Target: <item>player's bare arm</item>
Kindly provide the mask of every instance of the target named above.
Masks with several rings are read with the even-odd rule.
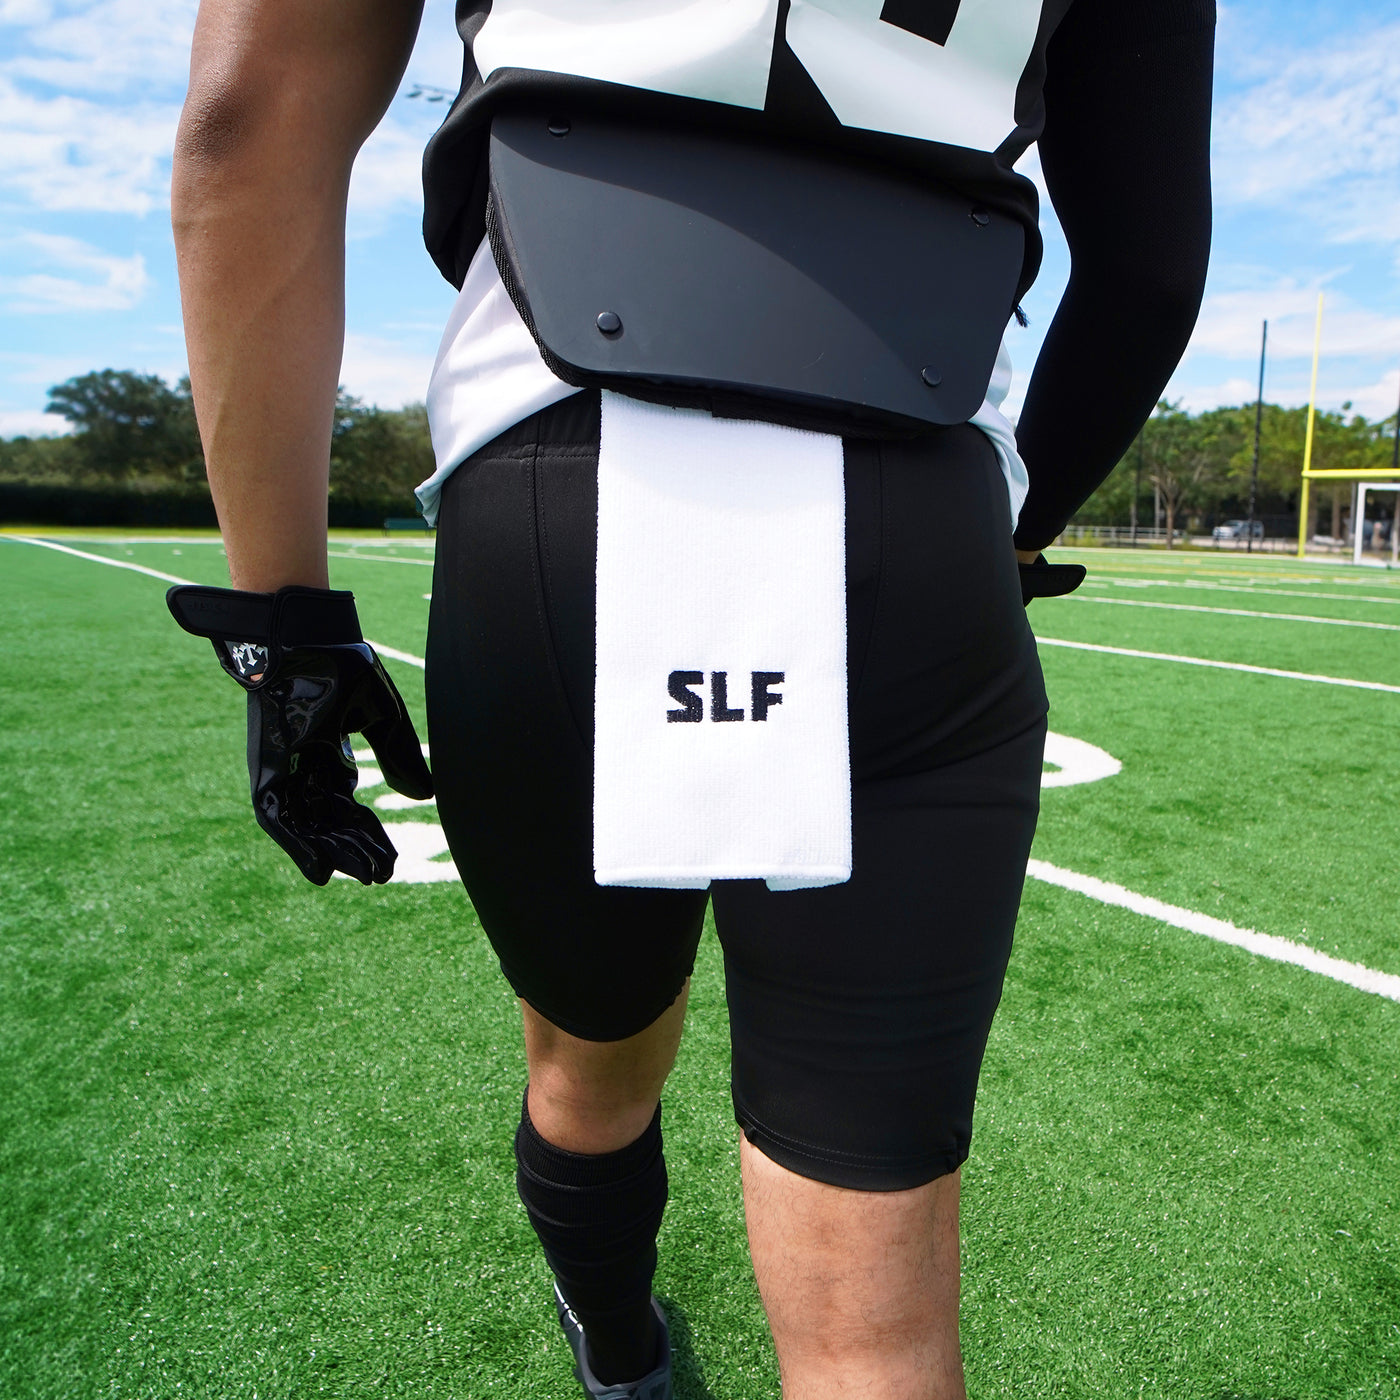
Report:
[[[324,885],[335,869],[368,883],[391,879],[396,852],[374,813],[353,800],[357,775],[347,736],[363,732],[392,787],[416,799],[431,796],[431,780],[407,709],[361,631],[351,594],[328,592],[326,533],[329,444],[343,342],[345,214],[352,161],[392,97],[416,35],[419,0],[296,1],[206,0],[198,15],[187,98],[174,151],[172,209],[193,392],[211,487],[228,554],[233,591],[182,585],[167,595],[171,612],[187,631],[212,639],[220,663],[248,692],[249,777],[255,817],[310,881]]]
[[[210,482],[236,588],[271,591],[287,584],[326,587],[325,530],[329,444],[343,342],[345,211],[352,160],[392,99],[418,31],[420,0],[203,0],[196,22],[189,89],[173,154],[172,211],[193,393]]]

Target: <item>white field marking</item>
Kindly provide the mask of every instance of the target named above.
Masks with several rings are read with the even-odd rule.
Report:
[[[457,881],[456,865],[447,856],[448,846],[442,827],[434,822],[393,822],[393,839],[399,853],[391,883],[432,883]],[[193,581],[156,570],[27,536],[5,535],[7,539],[51,549],[89,561],[135,572],[178,585],[186,585]],[[422,657],[372,641],[368,643],[380,654],[419,667],[426,665]],[[434,805],[430,801],[419,804],[390,793],[373,804],[391,810],[404,806]],[[382,775],[377,770],[368,769],[361,774],[361,783],[367,788],[383,782]],[[373,758],[372,752],[367,750],[355,755],[368,760]]]
[[[382,656],[387,656],[391,658],[419,668],[425,668],[425,659],[408,652],[366,639],[369,645]]]
[[[1084,587],[1154,588],[1159,587],[1178,588],[1297,598],[1383,604],[1400,606],[1400,590],[1393,596],[1334,594],[1236,584],[1212,583],[1194,580],[1176,580],[1123,577],[1114,577],[1107,579],[1086,579]]]
[[[1106,654],[1163,661],[1209,668],[1221,669],[1331,685],[1400,694],[1400,686],[1377,682],[1343,678],[1192,657],[1037,636],[1038,645],[1053,646]]]
[[[1204,571],[1258,570],[1284,572],[1300,565],[1295,553],[1204,550],[1179,550],[1135,549],[1129,546],[1089,546],[1067,545],[1052,546],[1057,554],[1068,553],[1086,557],[1090,556],[1123,564],[1133,561],[1140,567],[1165,568],[1198,568]],[[1307,569],[1347,571],[1353,567],[1347,558],[1309,554],[1301,565]]]
[[[200,537],[95,535],[65,534],[62,539],[74,543],[128,545],[199,545],[223,548],[223,540],[216,534]],[[331,535],[330,543],[356,549],[399,548],[435,549],[435,541],[430,539],[425,541],[385,539],[338,539]],[[0,526],[0,537],[8,536],[24,538]]]
[[[388,831],[399,854],[390,883],[413,884],[457,882],[459,878],[457,869],[449,854],[448,842],[441,826],[435,823],[415,821],[388,822]]]
[[[1263,572],[1251,572],[1244,569],[1193,569],[1161,569],[1162,574],[1183,574],[1187,576],[1184,583],[1171,580],[1177,586],[1191,586],[1195,580],[1217,579],[1231,583],[1284,584],[1291,586],[1325,586],[1360,588],[1383,586],[1385,582],[1372,575],[1363,578],[1339,576],[1335,574],[1291,574],[1285,569]],[[1096,572],[1104,578],[1131,577],[1145,570],[1155,571],[1158,566],[1139,561],[1136,571],[1130,572],[1119,563],[1100,564]],[[1349,571],[1355,567],[1349,564],[1344,567]],[[1153,582],[1168,582],[1165,578]],[[1211,586],[1204,583],[1199,586]]]
[[[1243,949],[1270,960],[1291,964],[1369,993],[1400,1002],[1400,977],[1336,958],[1287,939],[1238,927],[1226,921],[1175,906],[1099,879],[1058,868],[1033,858],[1028,865],[1028,876],[1196,934]]]
[[[390,883],[399,884],[441,883],[458,880],[457,868],[450,857],[447,840],[440,823],[390,818],[385,826],[399,854]],[[359,765],[358,790],[362,796],[366,790],[385,785],[382,772],[373,766],[376,761],[372,749],[353,749],[353,755]],[[434,799],[415,801],[390,790],[372,800],[372,805],[379,811],[392,811],[435,807]],[[424,758],[430,757],[427,745],[422,745]]]
[[[81,551],[49,541],[20,535],[0,535],[4,539],[50,549],[90,561],[146,575],[177,585],[191,585],[193,581],[141,565]],[[415,655],[368,639],[364,639],[377,653],[420,668],[426,667],[424,659]]]
[[[1293,964],[1366,991],[1400,1001],[1400,978],[1336,959],[1281,938],[1240,929],[1223,921],[1172,906],[1090,877],[1065,871],[1033,859],[1027,869],[1031,876],[1158,919],[1169,924],[1247,949],[1261,956]],[[447,856],[447,842],[440,824],[416,822],[391,822],[399,857],[391,883],[434,883],[455,881],[458,877],[455,865]],[[48,547],[85,559],[182,584],[190,581],[139,566],[21,536],[6,536],[17,541]],[[371,642],[377,651],[418,667],[425,664],[421,657]],[[1255,671],[1262,669],[1126,651],[1125,654]],[[1043,643],[1097,651],[1120,650],[1039,637]],[[383,781],[379,771],[366,767],[360,780],[367,789]],[[1301,677],[1370,688],[1400,690],[1371,683],[1340,681],[1330,678]],[[372,751],[356,751],[356,759],[373,760]],[[1082,742],[1054,736],[1061,744]],[[1043,786],[1056,786],[1054,773]],[[1047,736],[1047,755],[1053,754]]]
[[[1104,597],[1076,593],[1068,595],[1068,601],[1096,604],[1130,606],[1162,610],[1171,610],[1251,618],[1259,618],[1377,630],[1400,631],[1400,625],[1365,620],[1337,619],[1277,612],[1173,603],[1135,599]]]
[[[1350,563],[1331,566],[1336,572],[1315,572],[1329,566],[1309,559],[1310,572],[1293,574],[1285,565],[1270,569],[1246,568],[1243,563],[1236,568],[1204,565],[1182,560],[1175,566],[1162,559],[1145,559],[1140,553],[1134,559],[1130,550],[1115,558],[1104,558],[1105,551],[1083,550],[1057,550],[1055,555],[1074,555],[1075,561],[1087,564],[1099,577],[1153,573],[1183,575],[1234,581],[1251,581],[1297,585],[1326,585],[1356,588],[1383,586],[1385,582],[1368,570],[1366,577],[1357,577]]]
[[[356,560],[362,562],[389,563],[411,565],[432,568],[433,560],[412,559],[389,557],[378,557],[343,551],[333,551],[328,551],[329,557]]]
[[[189,580],[141,565],[90,553],[49,541],[21,535],[3,535],[2,538],[53,550],[79,558],[146,575],[174,584],[188,584]]]
[[[406,548],[435,549],[436,539],[432,537],[422,539],[366,538],[360,539],[352,538],[337,538],[332,535],[329,543],[343,545],[353,548]]]
[[[1036,638],[1039,644],[1109,654],[1156,660],[1355,688],[1400,694],[1400,687],[1383,683],[1311,674],[1250,665],[1100,645],[1041,636]],[[76,550],[53,542],[20,535],[4,535],[0,538],[51,549],[101,564],[137,572],[176,584],[190,584],[190,580],[138,565]],[[420,668],[425,667],[425,658],[367,639],[380,654]]]
[[[1295,585],[1346,584],[1350,586],[1376,586],[1377,580],[1372,577],[1363,580],[1340,578],[1331,575],[1291,574],[1285,569],[1253,573],[1244,569],[1167,569],[1160,570],[1164,574],[1186,574],[1187,578],[1218,579],[1235,582],[1284,583]],[[1100,566],[1098,572],[1105,577],[1131,576],[1130,571],[1120,562]],[[1157,565],[1139,561],[1135,572],[1156,571]]]
[[[1042,774],[1041,785],[1042,789],[1086,784],[1116,775],[1122,770],[1122,763],[1104,750],[1081,740],[1051,732],[1046,735],[1044,761],[1060,771]]]
[[[447,841],[439,822],[397,819],[386,814],[402,811],[435,809],[434,800],[415,801],[389,789],[369,799],[365,795],[386,784],[372,750],[359,747],[352,752],[359,766],[358,793],[385,817],[388,832],[399,854],[391,884],[448,882],[457,879],[457,870],[449,855]],[[1047,736],[1045,760],[1061,770],[1043,775],[1042,787],[1057,787],[1093,782],[1120,772],[1122,764],[1101,749],[1080,740],[1052,733]]]
[[[216,535],[207,537],[149,536],[128,536],[65,534],[62,539],[76,543],[119,545],[123,546],[132,545],[210,546],[223,548],[223,541]],[[4,536],[8,531],[0,528],[0,536]],[[28,538],[21,536],[11,536],[18,538]]]

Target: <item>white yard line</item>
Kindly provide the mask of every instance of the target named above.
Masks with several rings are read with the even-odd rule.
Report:
[[[56,551],[79,558],[142,574],[175,584],[187,584],[189,580],[144,566],[82,551],[50,541],[19,535],[2,535],[0,539],[6,539]]]
[[[1172,603],[1138,599],[1116,598],[1075,593],[1068,596],[1068,601],[1108,605],[1115,605],[1252,618],[1259,618],[1377,630],[1400,631],[1400,624],[1389,624],[1372,621],[1341,619],[1258,610],[1252,610]]]
[[[1267,959],[1293,965],[1369,993],[1400,1002],[1400,977],[1332,957],[1287,939],[1238,927],[1226,921],[1163,902],[1100,879],[1067,871],[1032,858],[1027,869],[1031,877],[1193,933],[1240,948]]]
[[[388,563],[412,565],[433,568],[433,560],[392,558],[382,558],[350,552],[329,550],[329,557],[355,560],[361,562]]]
[[[347,545],[357,549],[365,549],[407,547],[423,549],[435,549],[436,545],[435,536],[429,535],[424,538],[382,538],[354,539],[336,538],[333,534],[330,538],[330,543]]]
[[[216,534],[198,537],[183,537],[166,535],[154,536],[126,536],[65,534],[62,539],[75,543],[119,545],[167,545],[223,547],[222,539]],[[0,527],[0,537],[29,538],[11,531],[6,527]]]
[[[1195,579],[1213,579],[1232,584],[1280,584],[1293,587],[1316,586],[1363,588],[1374,588],[1388,581],[1367,570],[1367,577],[1344,577],[1337,574],[1293,574],[1283,569],[1261,572],[1221,569],[1178,570],[1164,569],[1161,573],[1186,575],[1186,587]],[[1157,565],[1139,565],[1136,571],[1110,565],[1100,565],[1097,571],[1100,577],[1132,577],[1138,575],[1143,567],[1156,571]],[[1355,565],[1338,566],[1338,574],[1343,568],[1350,573]]]
[[[1400,1002],[1400,977],[1339,960],[1289,940],[1237,927],[1225,921],[1177,907],[1092,877],[1063,870],[1038,860],[1030,860],[1027,872],[1031,877],[1246,950],[1273,960],[1292,964],[1364,991]],[[1400,692],[1400,687],[1306,675],[1247,666],[1140,652],[1038,637],[1041,644],[1242,670],[1329,683]],[[30,537],[12,535],[3,537],[181,585],[192,581],[155,570]],[[426,664],[422,657],[375,641],[369,642],[381,655],[421,668]]]
[[[380,654],[421,669],[425,668],[425,659],[408,652],[366,639],[369,645]]]
[[[146,575],[177,585],[189,585],[194,581],[143,566],[81,551],[49,541],[20,535],[2,535],[0,539],[6,539],[50,549],[82,559]],[[425,666],[425,660],[417,656],[366,638],[367,643],[381,654],[420,668]]]
[[[165,534],[155,536],[139,535],[132,536],[96,535],[74,534],[63,534],[62,539],[76,543],[126,545],[201,545],[223,548],[223,541],[217,533],[196,537],[182,537]],[[420,539],[373,538],[361,539],[339,537],[332,531],[329,543],[364,549],[407,547],[423,549],[435,549],[435,540],[431,537]],[[0,527],[0,537],[12,533],[5,527]]]
[[[1304,561],[1299,561],[1294,553],[1253,553],[1226,551],[1172,551],[1068,545],[1054,546],[1056,557],[1065,554],[1084,560],[1095,558],[1105,567],[1115,566],[1170,571],[1194,569],[1204,574],[1227,576],[1257,571],[1261,575],[1285,575],[1291,570],[1301,567],[1309,572],[1346,575],[1355,569],[1349,557],[1309,554]],[[1371,580],[1338,579],[1337,581],[1364,583]]]
[[[1352,595],[1310,592],[1296,589],[1281,589],[1235,584],[1210,583],[1193,580],[1152,579],[1128,576],[1086,580],[1085,586],[1097,587],[1152,588],[1158,587],[1191,589],[1298,598],[1309,600],[1319,599],[1349,602],[1374,603],[1400,606],[1400,589],[1394,596],[1384,597],[1373,595]]]
[[[1207,668],[1220,669],[1353,688],[1400,694],[1400,686],[1382,683],[1263,667],[1246,664],[1161,653],[1060,639],[1037,635],[1037,645],[1059,647],[1113,655],[1169,662]]]

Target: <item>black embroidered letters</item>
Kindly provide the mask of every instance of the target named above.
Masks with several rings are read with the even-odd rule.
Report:
[[[783,695],[772,688],[785,682],[785,673],[776,671],[755,671],[750,673],[751,712],[747,717],[743,709],[729,706],[728,671],[715,671],[710,674],[710,718],[712,722],[742,722],[748,717],[757,722],[767,722],[769,709],[783,703]],[[698,723],[704,721],[704,703],[691,687],[703,684],[705,677],[703,671],[675,670],[668,676],[668,694],[682,707],[666,711],[667,723]]]
[[[689,687],[703,682],[703,672],[677,670],[670,674],[668,685],[669,694],[685,708],[679,710],[673,709],[667,712],[667,722],[693,723],[703,721],[703,702]]]
[[[717,722],[732,722],[745,720],[743,708],[730,708],[728,704],[727,687],[727,672],[717,671],[711,673],[711,720]]]

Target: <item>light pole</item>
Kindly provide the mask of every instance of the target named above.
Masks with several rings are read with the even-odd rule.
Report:
[[[1400,561],[1400,491],[1396,491],[1396,501],[1391,528],[1392,566]],[[1400,403],[1397,408],[1395,436],[1394,440],[1392,470],[1396,479],[1400,481]]]
[[[1305,555],[1310,489],[1312,474],[1312,461],[1321,334],[1325,294],[1320,292],[1318,298],[1310,396],[1307,420],[1301,488],[1299,533],[1297,557],[1302,560]]]
[[[1268,323],[1266,319],[1263,323],[1257,403],[1247,529],[1247,552],[1252,553],[1253,525],[1255,517],[1261,446],[1263,398],[1266,360]]]
[[[1144,442],[1143,432],[1141,429],[1138,436],[1138,449],[1136,457],[1134,491],[1131,506],[1131,546],[1136,549],[1138,534],[1138,505],[1140,493],[1140,484],[1143,464]]]

